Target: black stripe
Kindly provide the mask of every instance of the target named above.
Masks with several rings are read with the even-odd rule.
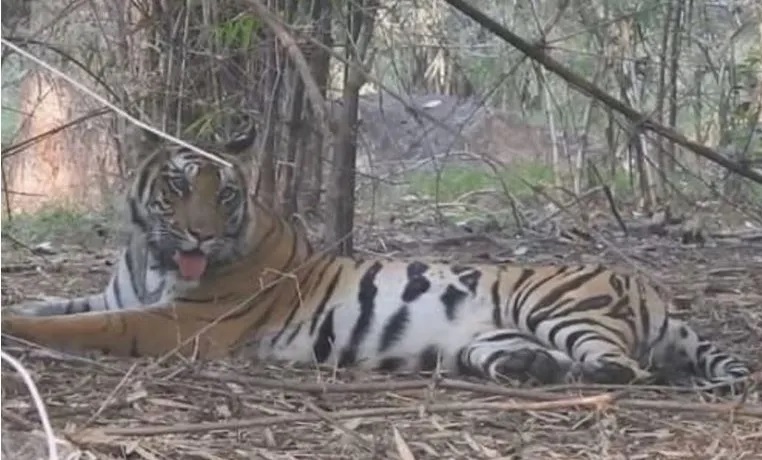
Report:
[[[388,357],[382,359],[379,363],[376,369],[381,372],[387,372],[392,373],[404,367],[406,363],[406,359],[399,357]]]
[[[509,297],[513,299],[513,301],[507,303],[506,308],[512,308],[512,319],[514,325],[519,325],[520,307],[523,303],[521,300],[520,289],[522,289],[525,282],[535,274],[535,270],[531,269],[522,269],[521,274],[512,287],[509,293]],[[527,295],[531,294],[539,285],[532,287],[528,292]],[[552,279],[552,276],[547,278]]]
[[[111,285],[113,292],[116,304],[116,309],[120,309],[124,308],[120,283],[119,270],[117,265],[117,271],[116,275],[112,278]],[[108,302],[108,298],[107,293],[104,293],[104,305],[106,310],[112,309]]]
[[[646,339],[651,329],[650,325],[651,321],[651,314],[646,294],[647,289],[643,282],[637,281],[637,286],[639,293],[639,301],[638,305],[640,317],[641,335]]]
[[[499,290],[500,280],[500,272],[498,272],[497,278],[493,283],[491,289],[491,296],[493,305],[493,309],[492,314],[493,324],[495,327],[502,328],[503,324],[501,310],[501,302]]]
[[[518,339],[530,341],[530,342],[540,344],[540,342],[533,336],[524,333],[519,331],[507,331],[505,332],[499,333],[486,339],[480,340],[482,342],[494,342],[510,340]]]
[[[139,207],[143,205],[138,203],[136,199],[132,199],[128,201],[130,210],[130,221],[140,229],[144,231],[148,231],[148,225],[141,215],[139,211]]]
[[[407,305],[403,305],[389,318],[384,327],[381,336],[379,344],[378,352],[382,353],[399,341],[404,332],[409,321],[409,310]]]
[[[375,261],[365,273],[360,280],[358,298],[360,306],[360,315],[354,327],[351,335],[349,344],[343,349],[339,362],[340,367],[348,366],[354,364],[356,360],[357,349],[360,343],[367,334],[373,317],[375,305],[375,300],[378,290],[375,284],[375,278],[384,265],[379,261]]]
[[[622,283],[617,273],[612,273],[609,278],[609,284],[614,290],[618,296],[622,296],[624,292],[624,288]]]
[[[291,324],[296,313],[302,306],[299,296],[295,296],[292,307],[283,325],[276,335],[272,339],[271,344],[275,344],[280,338],[285,331]],[[329,285],[326,292],[319,305],[312,322],[313,326],[311,329],[310,333],[314,332],[314,328],[317,318],[323,311],[335,288],[339,273],[337,271],[337,274]],[[326,272],[325,265],[329,265],[333,260],[328,260],[326,264],[319,267],[318,280],[316,286],[319,287]],[[307,281],[312,275],[317,267],[317,265],[313,265],[313,269],[302,278]],[[299,288],[304,288],[304,284],[296,287]]]
[[[322,363],[326,361],[330,355],[333,347],[335,338],[333,321],[334,309],[329,310],[321,324],[318,334],[313,346],[313,353],[317,362]]]
[[[418,261],[410,263],[407,267],[407,272],[408,280],[403,291],[401,298],[403,302],[409,303],[414,301],[430,289],[431,285],[430,281],[423,274],[429,269],[428,265]]]
[[[617,349],[621,349],[621,345],[607,337],[602,335],[598,331],[581,329],[568,334],[564,345],[564,349],[568,355],[573,356],[573,350],[578,348],[586,342],[595,340],[605,342],[617,347]],[[560,331],[551,330],[550,334],[554,336]],[[566,325],[561,325],[562,329]]]
[[[717,350],[712,350],[716,352],[709,360],[703,372],[706,376],[714,376],[706,374],[717,374],[715,368],[727,360],[732,360],[732,358],[726,354],[722,353],[717,352]]]
[[[430,372],[436,370],[438,363],[440,353],[439,348],[435,345],[428,345],[421,353],[419,359],[419,370],[426,372]]]
[[[624,320],[631,320],[634,316],[634,312],[632,308],[631,308],[629,295],[625,295],[620,298],[614,304],[604,315],[615,319]]]
[[[531,307],[532,310],[528,316],[527,321],[527,327],[530,331],[535,332],[538,325],[544,320],[553,316],[563,305],[563,303],[556,304],[561,297],[578,288],[585,284],[600,274],[605,269],[598,265],[594,270],[572,278],[554,287],[542,298]]]
[[[489,375],[489,368],[499,359],[510,356],[514,352],[509,350],[500,349],[492,352],[484,361],[482,365],[482,370],[485,375]],[[507,377],[513,377],[512,375]]]
[[[467,297],[467,293],[458,289],[450,283],[444,293],[439,297],[445,308],[445,314],[448,320],[452,321],[455,319],[457,308],[463,301]]]
[[[575,313],[586,311],[590,311],[599,310],[611,304],[613,300],[612,296],[605,294],[601,294],[603,295],[598,295],[584,298],[579,301],[573,306],[571,310]]]
[[[199,298],[183,297],[179,297],[173,298],[175,302],[191,303],[198,304],[210,304],[227,301],[232,298],[236,297],[236,293],[229,293],[231,294],[220,295],[216,295],[211,297]]]
[[[458,265],[455,265],[451,266],[451,272],[456,275],[458,275],[467,271],[471,270],[471,267],[467,266]]]
[[[622,351],[622,345],[628,343],[627,337],[617,328],[612,328],[592,318],[586,317],[581,318],[570,318],[556,322],[548,332],[548,342],[559,349],[561,348],[556,341],[556,336],[565,329],[579,329],[586,332],[595,333],[602,340],[616,345],[618,350]],[[612,333],[621,342],[617,343],[603,334],[603,330]],[[570,355],[572,350],[566,350]]]
[[[429,290],[431,286],[430,280],[422,276],[417,276],[408,280],[401,296],[401,300],[406,303],[410,303],[414,301]]]
[[[300,331],[304,324],[303,322],[300,322],[292,331],[291,333],[286,340],[286,346],[290,345],[293,341]]]
[[[332,295],[338,282],[340,276],[342,272],[343,267],[339,265],[339,267],[335,274],[328,285],[324,294],[313,316],[309,332],[310,336],[314,333],[319,318],[322,314],[326,306],[327,302]],[[326,270],[322,270],[320,276],[322,277]]]
[[[292,303],[293,304],[291,310],[281,328],[271,340],[271,345],[275,345],[282,335],[288,328],[291,324],[296,313],[302,305],[300,301],[300,297],[296,294]]]
[[[148,254],[149,248],[144,249],[143,261],[144,277],[141,279],[136,279],[138,273],[135,264],[134,256],[132,248],[133,246],[133,241],[129,241],[127,249],[124,254],[124,260],[127,271],[128,280],[133,291],[136,295],[138,301],[145,304],[145,294],[147,294],[146,278],[151,267],[147,267]],[[121,279],[122,274],[118,271],[117,277]]]
[[[479,280],[481,276],[481,272],[477,271],[474,271],[468,274],[462,275],[458,280],[465,285],[472,295],[475,295]]]
[[[581,269],[584,269],[584,266],[572,268],[571,266],[560,266],[554,273],[547,275],[537,283],[533,285],[518,299],[514,301],[515,306],[518,308],[525,306],[527,299],[541,287],[548,283],[554,282],[555,280],[563,275],[567,275],[567,272],[571,271],[575,272]],[[573,273],[569,273],[570,276]]]
[[[430,267],[426,264],[419,261],[415,261],[408,264],[407,269],[407,275],[409,279],[410,279],[422,276]]]
[[[302,306],[300,296],[294,296],[291,309],[283,325],[276,335],[272,339],[270,343],[274,345],[280,338],[285,331],[291,324],[296,313]],[[316,313],[318,315],[322,312],[335,287],[335,283],[329,286],[326,295],[322,298]],[[319,287],[326,270],[321,268],[317,286]],[[310,279],[312,272],[302,278],[304,279]],[[305,287],[302,285],[298,285],[297,289]],[[295,282],[299,283],[298,278]]]

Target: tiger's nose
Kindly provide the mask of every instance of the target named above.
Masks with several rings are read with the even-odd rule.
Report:
[[[197,228],[188,228],[187,233],[192,237],[199,243],[202,243],[213,238],[214,234],[208,230]]]

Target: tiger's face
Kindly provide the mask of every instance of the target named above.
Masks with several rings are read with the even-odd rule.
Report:
[[[183,149],[175,152],[164,154],[154,169],[154,177],[144,178],[142,202],[144,206],[142,211],[133,209],[133,221],[146,233],[149,247],[154,253],[160,264],[169,269],[176,269],[182,278],[188,280],[197,280],[210,269],[228,262],[241,251],[241,242],[249,219],[248,196],[248,178],[241,166],[228,156],[222,157],[233,165],[229,166]]]

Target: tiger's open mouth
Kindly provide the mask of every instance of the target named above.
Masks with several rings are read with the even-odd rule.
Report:
[[[196,249],[189,251],[185,251],[179,250],[175,252],[173,259],[177,266],[182,277],[187,280],[199,280],[203,274],[206,268],[208,260],[206,255],[200,249]]]

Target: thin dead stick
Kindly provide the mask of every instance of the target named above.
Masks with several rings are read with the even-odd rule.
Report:
[[[105,409],[111,404],[116,397],[117,393],[125,386],[133,372],[136,369],[138,362],[133,363],[118,383],[111,391],[95,412],[92,414],[84,424],[84,426],[90,425],[96,418],[100,416]]]
[[[305,401],[305,406],[322,420],[334,426],[346,434],[353,439],[364,448],[369,451],[373,451],[373,446],[368,443],[368,441],[355,431],[349,428],[338,420],[334,418],[332,414],[321,409],[311,401]]]
[[[200,377],[221,382],[229,382],[263,388],[314,394],[327,393],[369,393],[385,391],[396,391],[426,389],[431,387],[431,382],[427,380],[417,379],[380,382],[343,383],[288,382],[283,380],[241,376],[233,374],[203,371],[198,374]],[[519,389],[447,379],[442,379],[435,382],[434,388],[457,390],[533,400],[547,401],[562,400],[564,396],[531,389]]]
[[[600,410],[610,406],[614,401],[613,395],[604,394],[594,396],[541,402],[523,403],[457,403],[435,404],[425,406],[387,407],[339,411],[330,413],[330,417],[334,420],[352,418],[379,417],[397,415],[416,415],[423,411],[430,414],[469,411],[502,411],[507,412],[530,411],[549,411],[580,407],[585,407]],[[260,426],[270,426],[278,424],[322,421],[322,417],[315,414],[290,414],[281,416],[273,416],[221,422],[176,424],[167,426],[117,427],[108,427],[83,431],[76,435],[77,439],[84,442],[88,439],[101,439],[111,436],[149,436],[171,434],[206,432],[216,430],[242,429]]]

